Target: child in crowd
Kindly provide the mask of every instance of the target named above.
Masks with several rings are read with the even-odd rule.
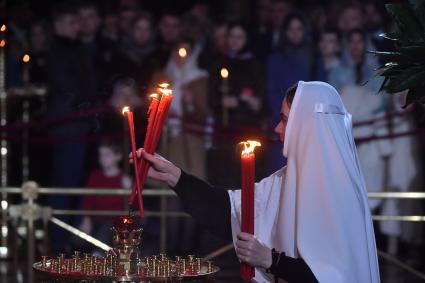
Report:
[[[99,168],[92,171],[85,185],[90,188],[112,188],[110,189],[123,188],[130,189],[132,184],[131,180],[128,176],[124,174],[120,167],[120,163],[123,157],[120,148],[120,146],[110,141],[103,141],[98,148]],[[97,210],[120,211],[124,210],[124,205],[125,199],[120,196],[86,195],[82,198],[82,210]],[[106,219],[102,218],[93,218],[89,216],[85,216],[81,222],[80,229],[103,242],[108,243],[111,241],[111,223],[110,218]]]

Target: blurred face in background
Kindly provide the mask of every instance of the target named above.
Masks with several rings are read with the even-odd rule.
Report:
[[[362,29],[364,24],[363,17],[363,13],[361,9],[357,7],[349,7],[345,9],[344,9],[341,14],[338,21],[338,26],[342,33],[346,34],[347,33],[355,29]]]
[[[289,23],[286,29],[285,33],[287,40],[291,43],[295,45],[298,45],[303,42],[305,31],[303,22],[299,19],[297,18],[293,18]]]
[[[326,32],[321,35],[321,37],[319,43],[319,49],[322,56],[323,57],[336,57],[340,50],[340,44],[337,33],[331,32]]]
[[[171,43],[176,42],[181,32],[181,22],[179,18],[175,16],[171,15],[164,15],[161,19],[161,20],[159,24],[159,30],[161,38],[165,43]]]
[[[74,14],[65,14],[54,22],[54,29],[56,34],[63,37],[74,40],[77,39],[78,35],[80,31],[80,27],[79,18]]]
[[[137,15],[138,11],[139,10],[135,9],[125,8],[126,9],[122,9],[119,14],[119,29],[121,34],[127,34],[130,29],[131,23]]]
[[[91,7],[84,7],[80,9],[78,14],[79,14],[81,30],[81,34],[83,38],[86,37],[94,37],[97,32],[100,26],[101,22],[101,20],[98,14],[97,8],[93,6],[93,7],[89,6]]]
[[[382,27],[383,23],[383,16],[379,10],[378,9],[375,3],[371,2],[365,4],[365,27],[370,31],[374,31]]]
[[[98,150],[99,158],[99,164],[101,168],[105,170],[117,167],[122,158],[122,155],[114,151],[111,147],[105,146],[100,146]]]
[[[349,34],[348,41],[348,50],[355,63],[361,63],[363,60],[365,53],[365,45],[364,36],[360,33],[355,33]]]
[[[152,35],[152,28],[151,24],[149,20],[145,18],[141,18],[135,22],[132,31],[132,36],[134,40],[138,45],[142,46],[146,44],[151,41]]]
[[[215,48],[220,54],[225,54],[227,51],[227,36],[228,30],[226,25],[224,24],[220,25],[218,25],[214,27],[213,35]]]
[[[208,5],[207,3],[199,2],[200,3],[195,3],[192,7],[190,13],[200,18],[208,19],[210,10]]]
[[[324,8],[320,7],[313,9],[310,15],[310,18],[313,29],[320,31],[323,31],[326,24],[328,20],[327,13]]]
[[[109,15],[105,15],[103,21],[103,28],[104,32],[110,36],[112,38],[117,39],[119,34],[118,21],[118,16],[115,14],[107,14]]]
[[[46,49],[47,47],[47,37],[46,32],[42,24],[36,24],[31,27],[30,31],[30,35],[31,47],[33,51],[41,51]]]
[[[257,0],[256,11],[256,19],[258,24],[261,25],[266,25],[269,18],[270,5],[270,1],[268,0]]]
[[[291,9],[290,4],[284,1],[272,1],[271,5],[270,6],[270,15],[269,17],[273,28],[277,29],[281,28],[285,18]]]
[[[237,53],[241,51],[245,46],[247,41],[247,35],[245,30],[240,26],[235,26],[231,28],[230,27],[228,34],[227,40],[229,51],[233,53]]]

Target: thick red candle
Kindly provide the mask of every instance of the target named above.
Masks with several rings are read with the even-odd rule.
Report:
[[[129,130],[132,153],[133,157],[136,156],[136,148],[135,135],[134,124],[133,113],[130,111],[128,106],[127,106],[123,108],[122,112],[127,118]],[[136,185],[136,188],[140,188],[140,182],[139,177],[137,173],[138,163],[137,158],[133,158],[134,162],[133,164],[135,181]]]
[[[247,233],[254,234],[254,207],[255,167],[255,162],[254,147],[262,145],[256,141],[247,141],[242,143],[244,149],[241,154],[241,225],[241,231]],[[242,261],[240,272],[242,279],[249,280],[255,276],[255,271],[253,267],[246,263]]]

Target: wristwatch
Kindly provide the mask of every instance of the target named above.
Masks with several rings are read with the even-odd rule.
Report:
[[[283,251],[282,253],[276,251],[273,247],[271,251],[272,259],[272,263],[270,267],[266,269],[266,272],[269,273],[273,274],[275,273],[280,260],[282,254],[284,255]]]

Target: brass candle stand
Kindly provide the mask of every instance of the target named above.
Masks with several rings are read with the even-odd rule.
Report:
[[[42,257],[41,261],[34,263],[33,267],[36,272],[38,282],[88,282],[92,283],[105,282],[177,282],[184,281],[207,282],[213,281],[213,274],[219,271],[218,267],[213,265],[211,261],[205,261],[192,255],[184,256],[178,256],[171,258],[164,254],[156,255],[143,258],[139,257],[139,247],[141,243],[142,228],[139,227],[134,218],[128,217],[119,217],[119,221],[114,221],[113,232],[113,242],[114,248],[106,253],[105,256],[95,256],[86,253],[82,254],[78,251],[75,251],[71,258],[67,258],[64,254],[60,254],[55,258]]]

